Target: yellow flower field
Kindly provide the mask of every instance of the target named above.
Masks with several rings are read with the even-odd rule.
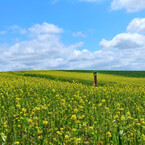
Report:
[[[81,145],[92,145],[90,144],[99,145],[141,145],[145,144],[145,78],[135,78],[111,75],[103,74],[98,74],[98,87],[93,86],[93,74],[91,73],[63,72],[65,71],[20,71],[15,72],[4,72],[0,73],[0,106],[1,110],[0,115],[0,144],[7,145],[13,145],[17,144],[27,145],[31,144],[54,145],[72,145],[76,144]]]

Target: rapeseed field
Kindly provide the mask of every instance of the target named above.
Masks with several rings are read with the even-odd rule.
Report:
[[[0,144],[5,145],[34,145],[76,145],[74,144],[83,145],[145,145],[145,78],[135,78],[111,75],[109,74],[98,74],[98,87],[93,86],[93,74],[91,73],[63,72],[65,71],[18,71],[16,72],[4,72],[0,73]]]

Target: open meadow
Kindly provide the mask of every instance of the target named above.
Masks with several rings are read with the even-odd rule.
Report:
[[[0,139],[0,145],[16,145],[20,144],[25,145],[73,145],[75,144],[82,145],[145,145],[145,77],[135,77],[135,75],[127,77],[121,74],[121,75],[98,73],[98,87],[93,86],[93,72],[80,72],[58,71],[15,71],[13,72],[1,72],[0,75],[0,131],[1,134]]]

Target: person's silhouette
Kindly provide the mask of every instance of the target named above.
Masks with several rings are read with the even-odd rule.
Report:
[[[93,73],[94,77],[94,85],[97,86],[97,73],[95,72]]]

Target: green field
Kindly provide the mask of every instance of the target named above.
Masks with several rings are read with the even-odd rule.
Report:
[[[63,71],[72,72],[76,72],[91,73],[96,72],[104,74],[108,74],[117,75],[129,77],[145,77],[145,71],[110,71],[96,70],[65,70]]]
[[[95,145],[145,145],[145,72],[133,71],[97,71],[98,87],[93,86],[93,71],[17,71],[11,72],[0,72],[0,106],[1,110],[0,115],[0,144],[7,145],[21,144],[24,145],[38,144],[47,145],[72,145],[76,144],[81,145],[87,144],[88,145],[94,144]]]

